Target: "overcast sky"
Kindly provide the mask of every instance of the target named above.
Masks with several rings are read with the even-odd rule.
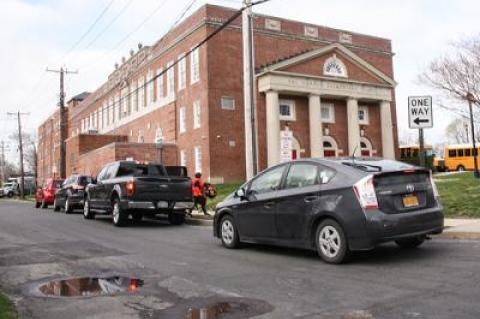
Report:
[[[1,23],[0,34],[1,53],[0,66],[0,139],[7,140],[9,135],[16,130],[16,122],[5,113],[19,110],[30,113],[23,118],[26,132],[34,132],[39,124],[53,112],[58,102],[58,75],[44,72],[46,67],[58,68],[64,64],[68,69],[80,71],[77,75],[67,75],[66,80],[67,100],[74,95],[86,91],[92,91],[102,83],[118,61],[140,42],[149,45],[161,37],[171,26],[191,0],[0,0]],[[334,1],[312,0],[273,0],[254,8],[256,12],[272,15],[389,38],[393,43],[395,78],[397,82],[397,112],[400,128],[400,137],[414,133],[407,128],[407,95],[433,94],[435,105],[436,93],[417,83],[417,76],[434,58],[448,52],[451,41],[461,38],[480,34],[478,19],[480,3],[474,0],[340,0]],[[455,115],[436,109],[434,115],[435,128],[426,131],[427,142],[432,144],[443,140],[445,127]],[[197,0],[189,13],[206,2],[239,8],[241,0],[203,1]],[[16,145],[11,145],[10,159],[16,157]],[[104,11],[104,13],[87,35],[81,38]],[[138,27],[147,18],[146,23]]]

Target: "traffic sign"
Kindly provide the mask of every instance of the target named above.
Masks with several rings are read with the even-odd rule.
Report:
[[[410,96],[408,99],[409,125],[410,129],[415,129],[432,128],[433,126],[432,100],[432,96]]]

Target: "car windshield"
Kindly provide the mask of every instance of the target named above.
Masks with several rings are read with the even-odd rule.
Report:
[[[143,164],[121,164],[117,176],[165,176],[164,172],[161,165]]]
[[[2,186],[7,187],[12,187],[13,185],[13,183],[6,183]]]
[[[408,169],[415,168],[412,165],[397,161],[391,160],[380,159],[376,160],[356,160],[350,159],[346,161],[342,161],[342,164],[353,167],[360,170],[367,172],[378,172],[395,171]]]
[[[80,176],[78,182],[79,185],[85,186],[91,183],[92,183],[92,178],[88,176]]]

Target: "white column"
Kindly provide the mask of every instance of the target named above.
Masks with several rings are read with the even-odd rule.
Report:
[[[393,131],[391,112],[391,105],[389,101],[381,101],[380,104],[381,128],[382,142],[382,154],[384,158],[391,159],[395,159],[395,157]]]
[[[309,120],[310,142],[310,157],[315,158],[323,157],[323,147],[322,140],[323,134],[322,130],[321,113],[321,100],[319,95],[310,94],[309,99]]]
[[[266,121],[267,143],[267,158],[269,167],[278,163],[280,159],[280,118],[279,101],[279,97],[278,92],[274,91],[266,91]]]
[[[360,131],[358,113],[358,103],[357,99],[352,98],[348,98],[347,103],[347,110],[348,132],[348,149],[349,151],[348,156],[352,156],[355,152],[355,156],[360,156],[361,152],[360,147]]]

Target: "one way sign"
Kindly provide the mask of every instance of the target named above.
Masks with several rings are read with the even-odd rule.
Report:
[[[410,129],[418,129],[429,128],[433,127],[432,101],[432,96],[412,96],[408,98],[409,125]]]

